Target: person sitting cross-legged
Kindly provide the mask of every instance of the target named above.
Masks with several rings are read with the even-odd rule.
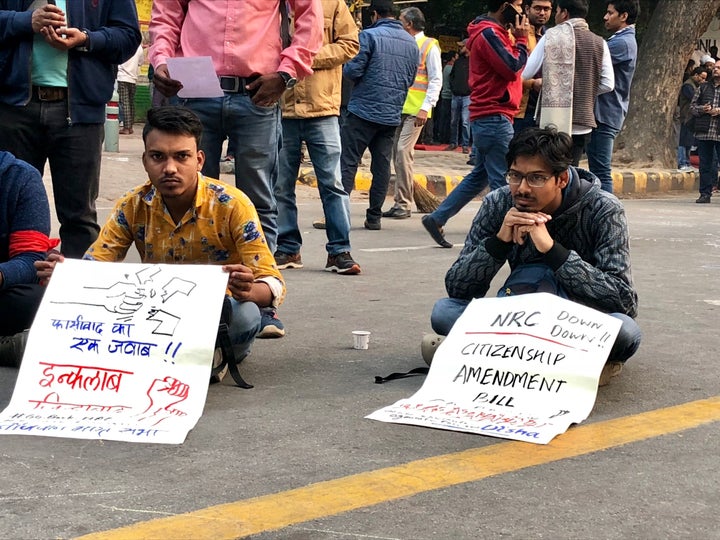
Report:
[[[267,244],[256,211],[249,198],[237,188],[204,176],[200,173],[205,157],[199,147],[203,129],[199,117],[187,107],[169,106],[149,109],[143,133],[145,148],[142,159],[149,178],[147,182],[132,189],[119,200],[96,240],[85,253],[83,259],[112,262],[124,260],[129,248],[134,244],[143,263],[192,264],[220,264],[228,274],[228,290],[231,312],[228,330],[237,362],[247,355],[261,326],[261,308],[278,305],[285,297],[285,284]],[[40,279],[49,279],[56,264],[64,259],[58,254],[51,254],[47,260],[34,263]]]
[[[642,334],[634,318],[637,314],[638,300],[631,273],[628,229],[623,206],[616,197],[602,190],[599,179],[589,172],[572,166],[573,142],[569,135],[551,128],[528,128],[511,139],[507,156],[507,185],[488,194],[474,220],[460,255],[446,274],[445,283],[449,297],[436,302],[431,315],[431,326],[438,335],[426,334],[421,348],[425,360],[429,364],[437,346],[448,333],[472,299],[485,296],[495,275],[507,261],[512,271],[530,264],[544,264],[570,300],[608,314],[621,320],[622,326],[610,352],[608,361],[600,378],[600,385],[606,384],[638,349]]]
[[[49,240],[50,226],[50,213],[47,195],[40,173],[29,164],[16,158],[8,152],[0,152],[0,366],[16,367],[20,365],[28,331],[41,301],[44,289],[38,282],[33,263],[45,258],[46,252],[58,244],[58,240]]]

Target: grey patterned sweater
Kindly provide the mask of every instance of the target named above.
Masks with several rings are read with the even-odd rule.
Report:
[[[599,180],[586,170],[570,167],[571,181],[564,190],[562,203],[546,226],[555,243],[549,253],[541,254],[528,237],[524,245],[502,242],[496,237],[506,213],[513,205],[509,187],[505,186],[488,194],[474,219],[461,253],[445,276],[446,289],[450,297],[468,300],[485,296],[493,278],[507,260],[512,270],[521,264],[543,262],[551,268],[571,300],[606,313],[620,312],[634,318],[637,314],[638,297],[632,282],[629,248],[629,235],[623,206],[615,196],[601,190]]]

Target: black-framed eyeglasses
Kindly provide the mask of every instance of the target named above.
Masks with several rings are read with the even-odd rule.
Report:
[[[547,175],[539,173],[529,173],[524,175],[517,171],[511,170],[507,172],[506,177],[508,184],[513,185],[520,185],[525,178],[530,187],[539,188],[544,186],[548,180],[549,180],[557,175]]]

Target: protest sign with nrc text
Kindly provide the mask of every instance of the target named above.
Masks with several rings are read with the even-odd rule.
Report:
[[[582,422],[591,412],[596,397],[599,377],[622,323],[619,319],[551,294],[538,293],[523,295],[472,300],[436,352],[424,385],[413,396],[370,414],[367,418],[387,422],[400,423],[481,434],[542,444],[546,444],[555,436],[566,431],[570,424]]]

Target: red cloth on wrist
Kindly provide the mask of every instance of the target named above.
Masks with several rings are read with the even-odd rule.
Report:
[[[38,231],[26,230],[28,231],[18,231],[14,232],[9,235],[9,256],[12,258],[26,252],[46,252],[60,244],[60,240],[56,238],[50,238],[46,235]]]

